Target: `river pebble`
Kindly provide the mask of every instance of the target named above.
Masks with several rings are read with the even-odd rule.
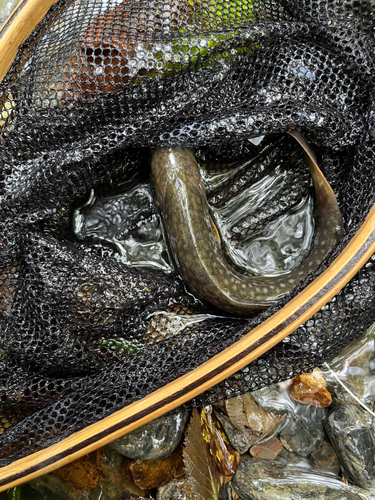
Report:
[[[226,484],[223,475],[218,490],[218,500],[375,500],[375,429],[372,416],[356,403],[353,398],[324,364],[324,372],[317,369],[311,374],[301,375],[293,379],[221,402],[213,410],[222,425],[215,435],[219,442],[228,438],[231,444],[241,455],[238,467],[232,480]],[[79,468],[64,481],[63,470],[38,478],[25,486],[25,500],[115,500],[150,495],[157,500],[199,500],[187,487],[187,476],[181,476],[172,474],[154,482],[154,472],[147,472],[156,461],[171,460],[172,466],[190,414],[182,409],[178,412],[161,417],[104,448],[102,462],[82,458],[79,466],[97,470],[88,478],[79,475],[80,484],[76,485]],[[328,365],[372,411],[375,395],[375,327],[357,341],[330,360]],[[139,467],[146,478],[152,482],[139,482]],[[202,434],[208,443],[207,434],[202,427]],[[323,409],[329,402],[332,393],[333,403]],[[130,467],[124,467],[125,461]]]
[[[277,458],[279,459],[283,458],[288,464],[294,464],[300,466],[305,467],[310,465],[310,462],[308,458],[299,455],[293,451],[289,451],[284,447],[283,447]]]
[[[216,412],[216,415],[221,423],[227,436],[229,441],[233,448],[241,454],[243,454],[247,452],[252,444],[253,444],[253,440],[247,435],[243,432],[235,427],[225,415],[219,412]]]
[[[272,437],[266,441],[253,445],[250,449],[250,453],[253,457],[265,459],[269,459],[274,460],[283,448],[281,443],[276,437]]]
[[[182,478],[181,480],[173,480],[166,483],[158,488],[156,500],[194,500],[190,495],[189,497],[185,490],[185,482]]]
[[[109,446],[125,457],[140,460],[153,460],[165,458],[174,451],[181,440],[187,422],[189,417],[189,412],[183,411],[161,417],[112,442]]]
[[[101,479],[94,489],[89,488],[87,482],[81,480],[90,474],[90,470],[82,471],[80,485],[71,477],[63,477],[67,474],[61,475],[62,469],[58,470],[59,478],[54,473],[50,473],[35,479],[26,485],[25,489],[21,496],[21,500],[111,500],[128,499],[134,497],[145,497],[149,493],[136,485],[131,477],[127,477],[122,473],[121,466],[123,457],[114,450],[106,446],[102,451],[102,459],[98,465],[98,472]],[[68,465],[75,467],[76,474],[82,465],[82,459]]]
[[[242,500],[332,500],[369,500],[365,493],[354,487],[346,485],[340,480],[315,474],[311,470],[288,465],[286,461],[279,459],[274,461],[251,458],[243,460],[240,464],[233,479],[233,485],[236,492]]]
[[[327,389],[325,376],[319,368],[315,368],[312,373],[307,373],[296,376],[291,381],[289,388],[289,393],[292,398],[299,403],[314,406],[320,408],[327,408],[332,402],[332,398],[330,393]]]
[[[312,453],[310,457],[310,462],[313,468],[318,471],[324,473],[331,473],[338,476],[341,465],[333,448],[329,442],[324,441],[321,447],[317,450]]]
[[[338,378],[364,403],[369,405],[373,405],[375,398],[375,323],[368,331],[357,340],[346,347],[328,362],[328,367],[324,363],[325,375],[327,380],[328,390],[335,395],[336,400],[339,399],[342,403],[346,402],[353,403],[353,399],[346,389],[341,385],[328,368],[331,368]]]
[[[375,432],[372,417],[362,408],[354,404],[341,404],[336,402],[325,423],[326,431],[343,467],[345,477],[351,480],[360,487],[375,491]]]
[[[293,451],[302,456],[306,457],[319,448],[325,439],[325,434],[323,422],[325,415],[325,410],[310,406],[298,405],[295,412],[289,415],[287,424],[284,426],[280,435],[280,441],[289,451]]]
[[[285,419],[286,413],[281,415],[276,412],[268,411],[262,407],[250,393],[248,393],[225,401],[224,406],[227,416],[218,411],[216,414],[224,428],[230,443],[235,450],[242,454],[249,450],[252,445],[265,440],[275,434],[282,423]]]

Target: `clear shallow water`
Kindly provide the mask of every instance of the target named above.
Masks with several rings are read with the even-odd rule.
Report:
[[[283,193],[284,185],[282,181],[286,171],[278,168],[254,184],[230,199],[228,203],[222,208],[211,207],[211,212],[231,261],[242,270],[265,276],[286,274],[300,265],[309,252],[313,240],[315,224],[314,217],[314,202],[311,194],[304,196],[300,202],[265,225],[261,231],[255,232],[237,241],[233,240],[231,228],[236,227],[244,217],[266,210],[267,200]]]
[[[167,273],[173,272],[174,268],[168,248],[160,215],[149,183],[143,182],[125,189],[124,193],[113,196],[97,197],[93,190],[86,204],[76,210],[73,217],[73,230],[77,238],[82,241],[91,241],[103,243],[112,249],[111,257],[130,266],[141,267],[146,267]]]
[[[262,179],[230,199],[223,208],[212,208],[212,214],[229,257],[235,266],[250,274],[271,275],[285,274],[299,266],[308,253],[314,236],[314,205],[311,193],[304,196],[301,201],[263,226],[259,232],[253,233],[238,241],[232,241],[230,229],[247,215],[267,210],[267,200],[282,194],[285,196],[283,180],[286,169],[277,168]],[[158,210],[155,197],[150,183],[142,181],[137,184],[124,185],[124,192],[113,196],[98,197],[93,190],[87,203],[75,211],[73,219],[73,230],[79,240],[87,242],[100,242],[111,249],[111,257],[128,265],[138,267],[146,267],[167,273],[175,270],[173,260],[169,251],[161,216]],[[227,176],[231,177],[232,173],[228,171]]]
[[[233,262],[241,268],[250,270],[257,274],[268,276],[285,274],[291,271],[300,265],[308,253],[311,245],[314,232],[314,221],[312,216],[313,206],[313,201],[311,197],[305,197],[299,205],[269,224],[269,225],[261,234],[254,237],[249,241],[241,243],[235,246],[228,246],[229,252]]]
[[[8,17],[11,13],[13,9],[17,4],[19,0],[0,0],[0,27],[2,26]]]

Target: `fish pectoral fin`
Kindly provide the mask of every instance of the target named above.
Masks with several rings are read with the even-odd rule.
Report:
[[[212,234],[215,240],[220,244],[221,244],[221,238],[218,230],[211,216],[210,217],[210,221]]]

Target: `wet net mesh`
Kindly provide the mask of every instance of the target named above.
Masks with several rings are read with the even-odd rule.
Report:
[[[200,365],[271,315],[322,271],[356,233],[375,200],[374,154],[375,150],[374,65],[375,3],[371,0],[91,0],[59,0],[21,48],[0,87],[1,164],[0,177],[0,366],[0,449],[2,465],[52,443],[134,401]],[[193,296],[178,275],[145,268],[130,267],[112,258],[102,246],[76,240],[72,230],[73,210],[87,199],[91,189],[110,190],[140,172],[149,172],[150,150],[156,146],[192,146],[202,158],[215,162],[258,155],[258,147],[248,140],[265,134],[267,140],[276,142],[284,131],[299,129],[318,152],[320,166],[336,193],[344,219],[345,235],[326,261],[295,290],[273,307],[249,319],[215,317],[216,311]],[[194,404],[211,402],[255,389],[312,369],[359,335],[375,318],[374,257],[333,300],[290,336],[239,373],[197,398]],[[202,313],[213,314],[202,322],[195,319]]]

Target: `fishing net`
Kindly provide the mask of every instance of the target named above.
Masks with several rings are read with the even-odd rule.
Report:
[[[0,449],[2,465],[52,443],[104,417],[190,371],[237,340],[284,305],[325,269],[355,234],[375,201],[374,154],[375,150],[374,65],[374,1],[340,0],[59,0],[22,46],[0,87],[1,164],[0,183],[0,278],[1,378]],[[157,267],[131,266],[114,257],[114,248],[100,241],[78,238],[72,228],[75,210],[84,205],[93,189],[97,196],[117,195],[121,186],[133,185],[135,177],[149,183],[150,152],[154,146],[190,146],[206,165],[258,158],[267,145],[275,158],[287,158],[285,131],[299,129],[317,152],[320,165],[337,196],[344,220],[344,236],[322,265],[276,305],[250,318],[232,318],[199,301],[177,274]],[[285,340],[243,370],[194,400],[193,404],[212,402],[256,389],[314,368],[355,338],[375,320],[374,257],[333,299]],[[140,214],[131,213],[131,222],[122,222],[121,233],[141,229],[143,219],[152,219],[158,210],[150,187],[150,205]],[[255,177],[266,161],[253,167]],[[81,235],[90,232],[86,224]]]

